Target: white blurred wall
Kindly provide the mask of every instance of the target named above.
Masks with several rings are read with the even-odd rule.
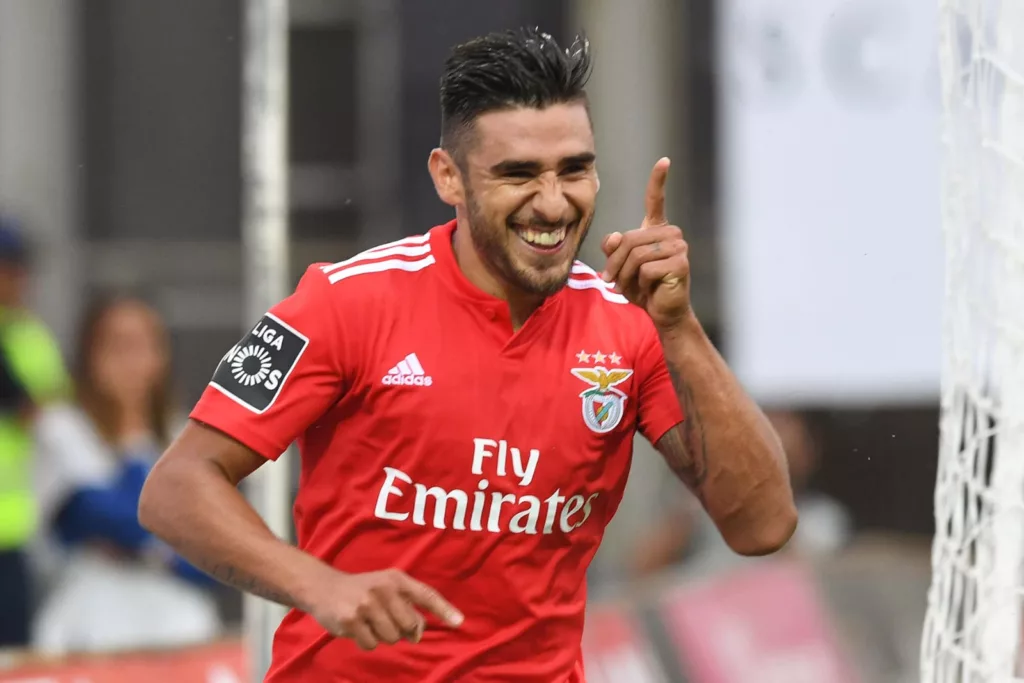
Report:
[[[931,402],[938,398],[944,258],[940,222],[939,165],[941,105],[938,96],[937,3],[927,0],[719,0],[718,23],[721,262],[726,350],[735,371],[758,400],[840,406]]]

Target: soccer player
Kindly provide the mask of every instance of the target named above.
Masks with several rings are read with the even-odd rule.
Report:
[[[442,142],[429,156],[429,171],[439,196],[456,213],[452,222],[339,262],[311,265],[292,295],[271,309],[221,361],[183,432],[152,470],[140,506],[140,521],[197,565],[228,584],[293,608],[277,630],[268,681],[580,683],[584,678],[580,644],[586,599],[585,572],[622,497],[637,430],[657,446],[676,474],[692,488],[732,549],[753,556],[781,548],[795,529],[796,517],[782,450],[772,428],[717,354],[690,307],[688,250],[681,231],[664,216],[667,159],[655,163],[646,196],[646,216],[638,229],[610,234],[601,245],[607,258],[600,275],[575,259],[593,219],[599,180],[585,86],[591,68],[589,44],[578,38],[566,51],[539,30],[490,34],[454,48],[441,81]],[[301,480],[294,509],[298,548],[276,539],[235,487],[295,440],[301,453]]]

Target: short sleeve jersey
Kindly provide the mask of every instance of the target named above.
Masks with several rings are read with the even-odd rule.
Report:
[[[518,331],[513,331],[507,305],[477,289],[466,279],[453,256],[454,221],[424,234],[372,249],[341,263],[311,265],[293,294],[272,309],[222,361],[191,416],[274,460],[295,441],[301,454],[301,477],[294,512],[298,546],[344,572],[368,572],[394,567],[435,588],[466,615],[462,627],[449,631],[429,616],[424,640],[362,652],[351,640],[331,638],[310,616],[292,610],[276,632],[269,681],[487,681],[553,683],[584,681],[580,647],[586,600],[586,570],[623,495],[637,430],[653,443],[683,419],[653,324],[645,311],[628,303],[586,265],[576,262],[566,287],[543,304]]]

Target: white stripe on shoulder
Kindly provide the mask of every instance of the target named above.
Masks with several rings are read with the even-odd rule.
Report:
[[[401,244],[422,244],[429,243],[432,235],[428,232],[417,235],[410,236],[388,243],[387,243],[370,248],[369,251],[374,251]]]
[[[421,256],[430,252],[430,234],[425,234],[406,238],[374,247],[343,261],[320,267],[324,273],[328,274],[349,265],[360,262],[388,256]]]
[[[332,284],[356,275],[394,270],[413,272],[420,270],[434,263],[435,259],[430,253],[430,233],[405,238],[371,248],[341,262],[321,266],[322,273],[329,275],[329,280]],[[387,257],[418,257],[411,260]]]
[[[613,286],[609,283],[604,283],[597,271],[580,261],[574,261],[571,272],[578,275],[588,275],[595,279],[596,279],[605,284],[610,288]]]
[[[375,273],[395,270],[409,272],[415,272],[423,269],[435,263],[435,259],[431,254],[416,260],[392,259],[377,261],[370,261],[350,266],[333,273],[328,276],[329,283],[333,284],[350,277],[371,273]]]
[[[572,275],[580,275],[585,277],[570,277],[567,284],[571,289],[582,290],[593,289],[599,292],[604,299],[610,302],[618,304],[627,304],[628,300],[622,295],[614,291],[614,284],[603,281],[596,271],[580,261],[575,261],[572,267]]]
[[[628,300],[622,295],[609,290],[606,283],[598,280],[582,279],[571,279],[567,282],[568,288],[579,290],[593,289],[599,292],[604,299],[612,303],[621,304],[629,304]]]

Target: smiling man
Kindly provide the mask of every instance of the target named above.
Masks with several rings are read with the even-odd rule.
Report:
[[[196,564],[230,585],[293,607],[277,631],[269,680],[582,683],[581,639],[586,601],[585,572],[623,495],[637,431],[656,445],[678,476],[692,488],[732,549],[743,554],[768,554],[785,544],[797,523],[783,455],[773,430],[710,344],[690,307],[687,248],[681,232],[663,215],[667,159],[653,168],[641,227],[605,238],[602,275],[575,260],[593,219],[599,183],[585,85],[590,69],[589,45],[579,39],[566,50],[537,30],[492,34],[454,48],[441,80],[442,146],[430,154],[429,169],[439,197],[456,212],[452,222],[340,262],[311,265],[294,294],[271,309],[221,361],[188,426],[152,471],[140,507],[141,522]],[[236,489],[237,483],[298,440],[303,471],[295,508],[298,548],[276,539]]]

